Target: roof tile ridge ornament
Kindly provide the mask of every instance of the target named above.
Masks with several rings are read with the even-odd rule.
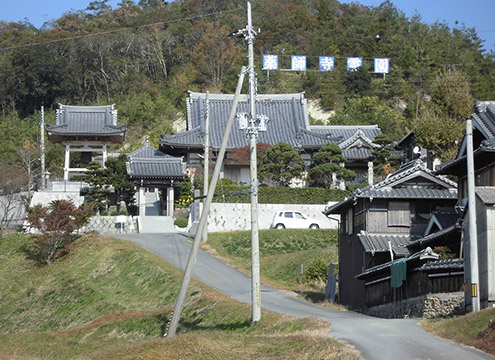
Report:
[[[367,137],[361,127],[359,127],[352,136],[338,144],[341,149],[344,149],[351,145],[357,140],[360,138],[373,147],[380,147],[380,145],[372,143],[374,141]]]

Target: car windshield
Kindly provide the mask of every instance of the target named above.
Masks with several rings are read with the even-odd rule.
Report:
[[[297,212],[295,212],[295,218],[300,219],[305,219],[305,218],[301,213]]]

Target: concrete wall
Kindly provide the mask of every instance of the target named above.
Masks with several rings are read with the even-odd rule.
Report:
[[[236,231],[237,230],[249,230],[251,225],[251,215],[250,204],[228,203],[211,203],[210,212],[208,219],[208,232]],[[289,210],[299,211],[308,216],[319,220],[323,228],[328,229],[335,229],[339,226],[337,221],[328,219],[322,212],[328,204],[312,205],[266,204],[258,204],[259,229],[269,229],[274,216],[278,211]],[[339,216],[333,216],[335,219]]]

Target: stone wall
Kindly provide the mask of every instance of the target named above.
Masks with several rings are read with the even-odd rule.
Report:
[[[443,293],[429,294],[422,296],[400,301],[393,303],[385,304],[369,308],[363,311],[363,313],[374,316],[384,318],[402,318],[409,317],[432,318],[450,316],[464,313],[464,292],[456,292],[454,293]]]
[[[210,209],[210,213],[208,217],[208,232],[236,231],[237,230],[249,230],[251,225],[251,213],[250,204],[236,203],[212,203]],[[316,205],[297,205],[275,204],[258,204],[258,223],[259,229],[269,229],[274,216],[278,211],[289,210],[299,211],[310,217],[318,220],[324,229],[334,229],[338,228],[338,221],[327,218],[322,212],[325,208],[326,204]],[[338,218],[338,216],[331,216],[334,218]]]
[[[95,231],[101,234],[124,233],[137,233],[137,228],[136,219],[131,216],[93,216],[89,218],[89,223],[82,228],[79,232],[84,232]],[[125,218],[125,223],[116,223],[118,217],[118,220],[122,220]]]

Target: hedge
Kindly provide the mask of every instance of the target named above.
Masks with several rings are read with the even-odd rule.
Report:
[[[258,188],[258,203],[263,204],[322,204],[331,201],[341,201],[351,193],[337,189],[329,189],[312,187],[308,188],[271,187],[262,186]],[[250,203],[250,187],[233,184],[227,184],[229,185],[217,186],[216,195],[213,199],[213,202],[238,203]]]

